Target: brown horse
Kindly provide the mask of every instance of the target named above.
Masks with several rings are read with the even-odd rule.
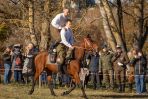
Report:
[[[75,47],[74,54],[74,59],[72,60],[71,61],[67,66],[67,73],[71,76],[72,80],[72,86],[69,90],[62,93],[62,95],[67,95],[72,91],[75,89],[76,85],[77,84],[81,84],[81,83],[79,76],[80,67],[80,63],[83,58],[85,50],[86,51],[90,51],[97,50],[98,48],[97,44],[93,44],[95,43],[93,42],[88,38],[83,38],[85,39],[81,41],[78,45],[74,46]],[[42,72],[44,70],[46,70],[48,78],[47,76],[47,78],[49,82],[49,88],[51,92],[52,95],[56,96],[56,95],[51,85],[52,76],[50,75],[54,72],[57,73],[58,71],[58,66],[55,64],[47,64],[47,62],[48,52],[42,52],[38,54],[35,58],[35,73],[32,83],[32,87],[30,91],[29,90],[29,94],[31,94],[35,91],[34,90],[35,83],[39,76]],[[81,85],[81,88],[83,95],[84,98],[88,98],[87,97],[85,93],[84,87]]]

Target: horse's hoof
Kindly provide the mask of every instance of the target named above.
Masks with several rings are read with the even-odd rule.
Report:
[[[67,95],[67,92],[64,92],[60,95],[63,96]]]
[[[31,91],[33,90],[29,91],[28,95],[32,95],[33,91]]]
[[[52,96],[58,96],[56,94],[52,94]]]
[[[84,99],[88,99],[88,97],[86,95],[84,96],[84,95],[80,97],[83,97]]]
[[[88,99],[88,97],[86,96],[83,98]]]

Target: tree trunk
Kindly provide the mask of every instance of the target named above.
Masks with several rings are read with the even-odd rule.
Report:
[[[123,40],[119,32],[119,30],[115,21],[113,14],[109,5],[108,0],[101,0],[104,6],[104,8],[106,12],[108,19],[111,29],[112,32],[115,38],[118,45],[121,45],[123,50],[126,51],[125,44],[124,46]]]
[[[29,0],[29,26],[30,36],[30,40],[36,47],[37,43],[37,40],[35,35],[34,22],[34,0]]]
[[[107,41],[110,46],[114,52],[116,49],[116,42],[114,37],[111,31],[111,29],[109,25],[107,16],[105,12],[105,10],[102,3],[100,3],[99,8],[100,8],[100,12],[102,16],[103,22],[104,30],[106,34]]]
[[[123,43],[123,44],[125,48],[126,49],[127,49],[126,44],[125,38],[125,34],[123,22],[123,18],[122,5],[121,0],[117,0],[117,11],[118,19],[119,33],[121,36]]]
[[[119,28],[119,32],[123,39],[125,38],[124,31],[123,23],[123,19],[122,6],[121,0],[117,0],[117,8],[118,22]]]
[[[134,9],[134,13],[136,17],[134,18],[136,19],[135,23],[135,27],[136,27],[135,31],[136,35],[135,33],[135,38],[134,47],[136,47],[136,48],[141,50],[143,48],[144,42],[144,38],[143,40],[144,36],[144,4],[145,0],[135,0],[135,5],[134,3],[135,8]]]
[[[41,35],[40,49],[40,51],[44,51],[47,50],[48,40],[49,24],[49,20],[48,22],[47,16],[50,16],[49,15],[49,8],[50,0],[46,0],[44,6],[44,14],[46,17],[43,18],[42,28]]]
[[[28,4],[28,1],[24,0],[21,0],[22,4],[21,2],[22,9],[21,7],[22,15],[22,20],[26,22],[26,20],[28,20],[28,12],[27,14],[28,10],[25,5]],[[24,44],[27,45],[30,41],[31,43],[30,37],[30,33],[28,32],[28,28],[25,28],[23,31],[25,39],[25,40]],[[26,25],[26,24],[22,24],[23,29]],[[28,26],[28,21],[27,23]]]

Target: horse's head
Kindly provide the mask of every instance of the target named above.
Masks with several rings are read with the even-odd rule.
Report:
[[[90,51],[96,51],[97,52],[98,51],[98,47],[97,43],[91,40],[92,39],[87,37],[85,38],[84,39],[84,45],[83,45],[85,49],[85,50]]]
[[[78,50],[75,50],[75,57],[77,60],[81,60],[83,58],[85,50],[86,51],[88,51],[95,52],[93,51],[98,52],[98,47],[97,43],[92,41],[90,38],[86,37],[82,40],[82,41],[78,43],[79,44],[74,47]]]

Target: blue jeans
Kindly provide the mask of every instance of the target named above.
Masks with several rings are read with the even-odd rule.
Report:
[[[71,79],[69,76],[70,75],[64,74],[62,74],[62,85],[66,85],[70,83]]]
[[[145,88],[143,87],[145,87],[144,84],[145,84],[144,77],[145,79],[144,75],[135,75],[135,79],[136,91],[138,93],[143,93]]]
[[[22,80],[22,71],[20,70],[14,70],[14,76],[15,82],[21,82]]]
[[[5,72],[4,73],[4,84],[8,84],[10,81],[10,74],[11,64],[4,63]]]
[[[41,81],[45,83],[47,82],[47,73],[46,72],[42,72],[41,75]]]

